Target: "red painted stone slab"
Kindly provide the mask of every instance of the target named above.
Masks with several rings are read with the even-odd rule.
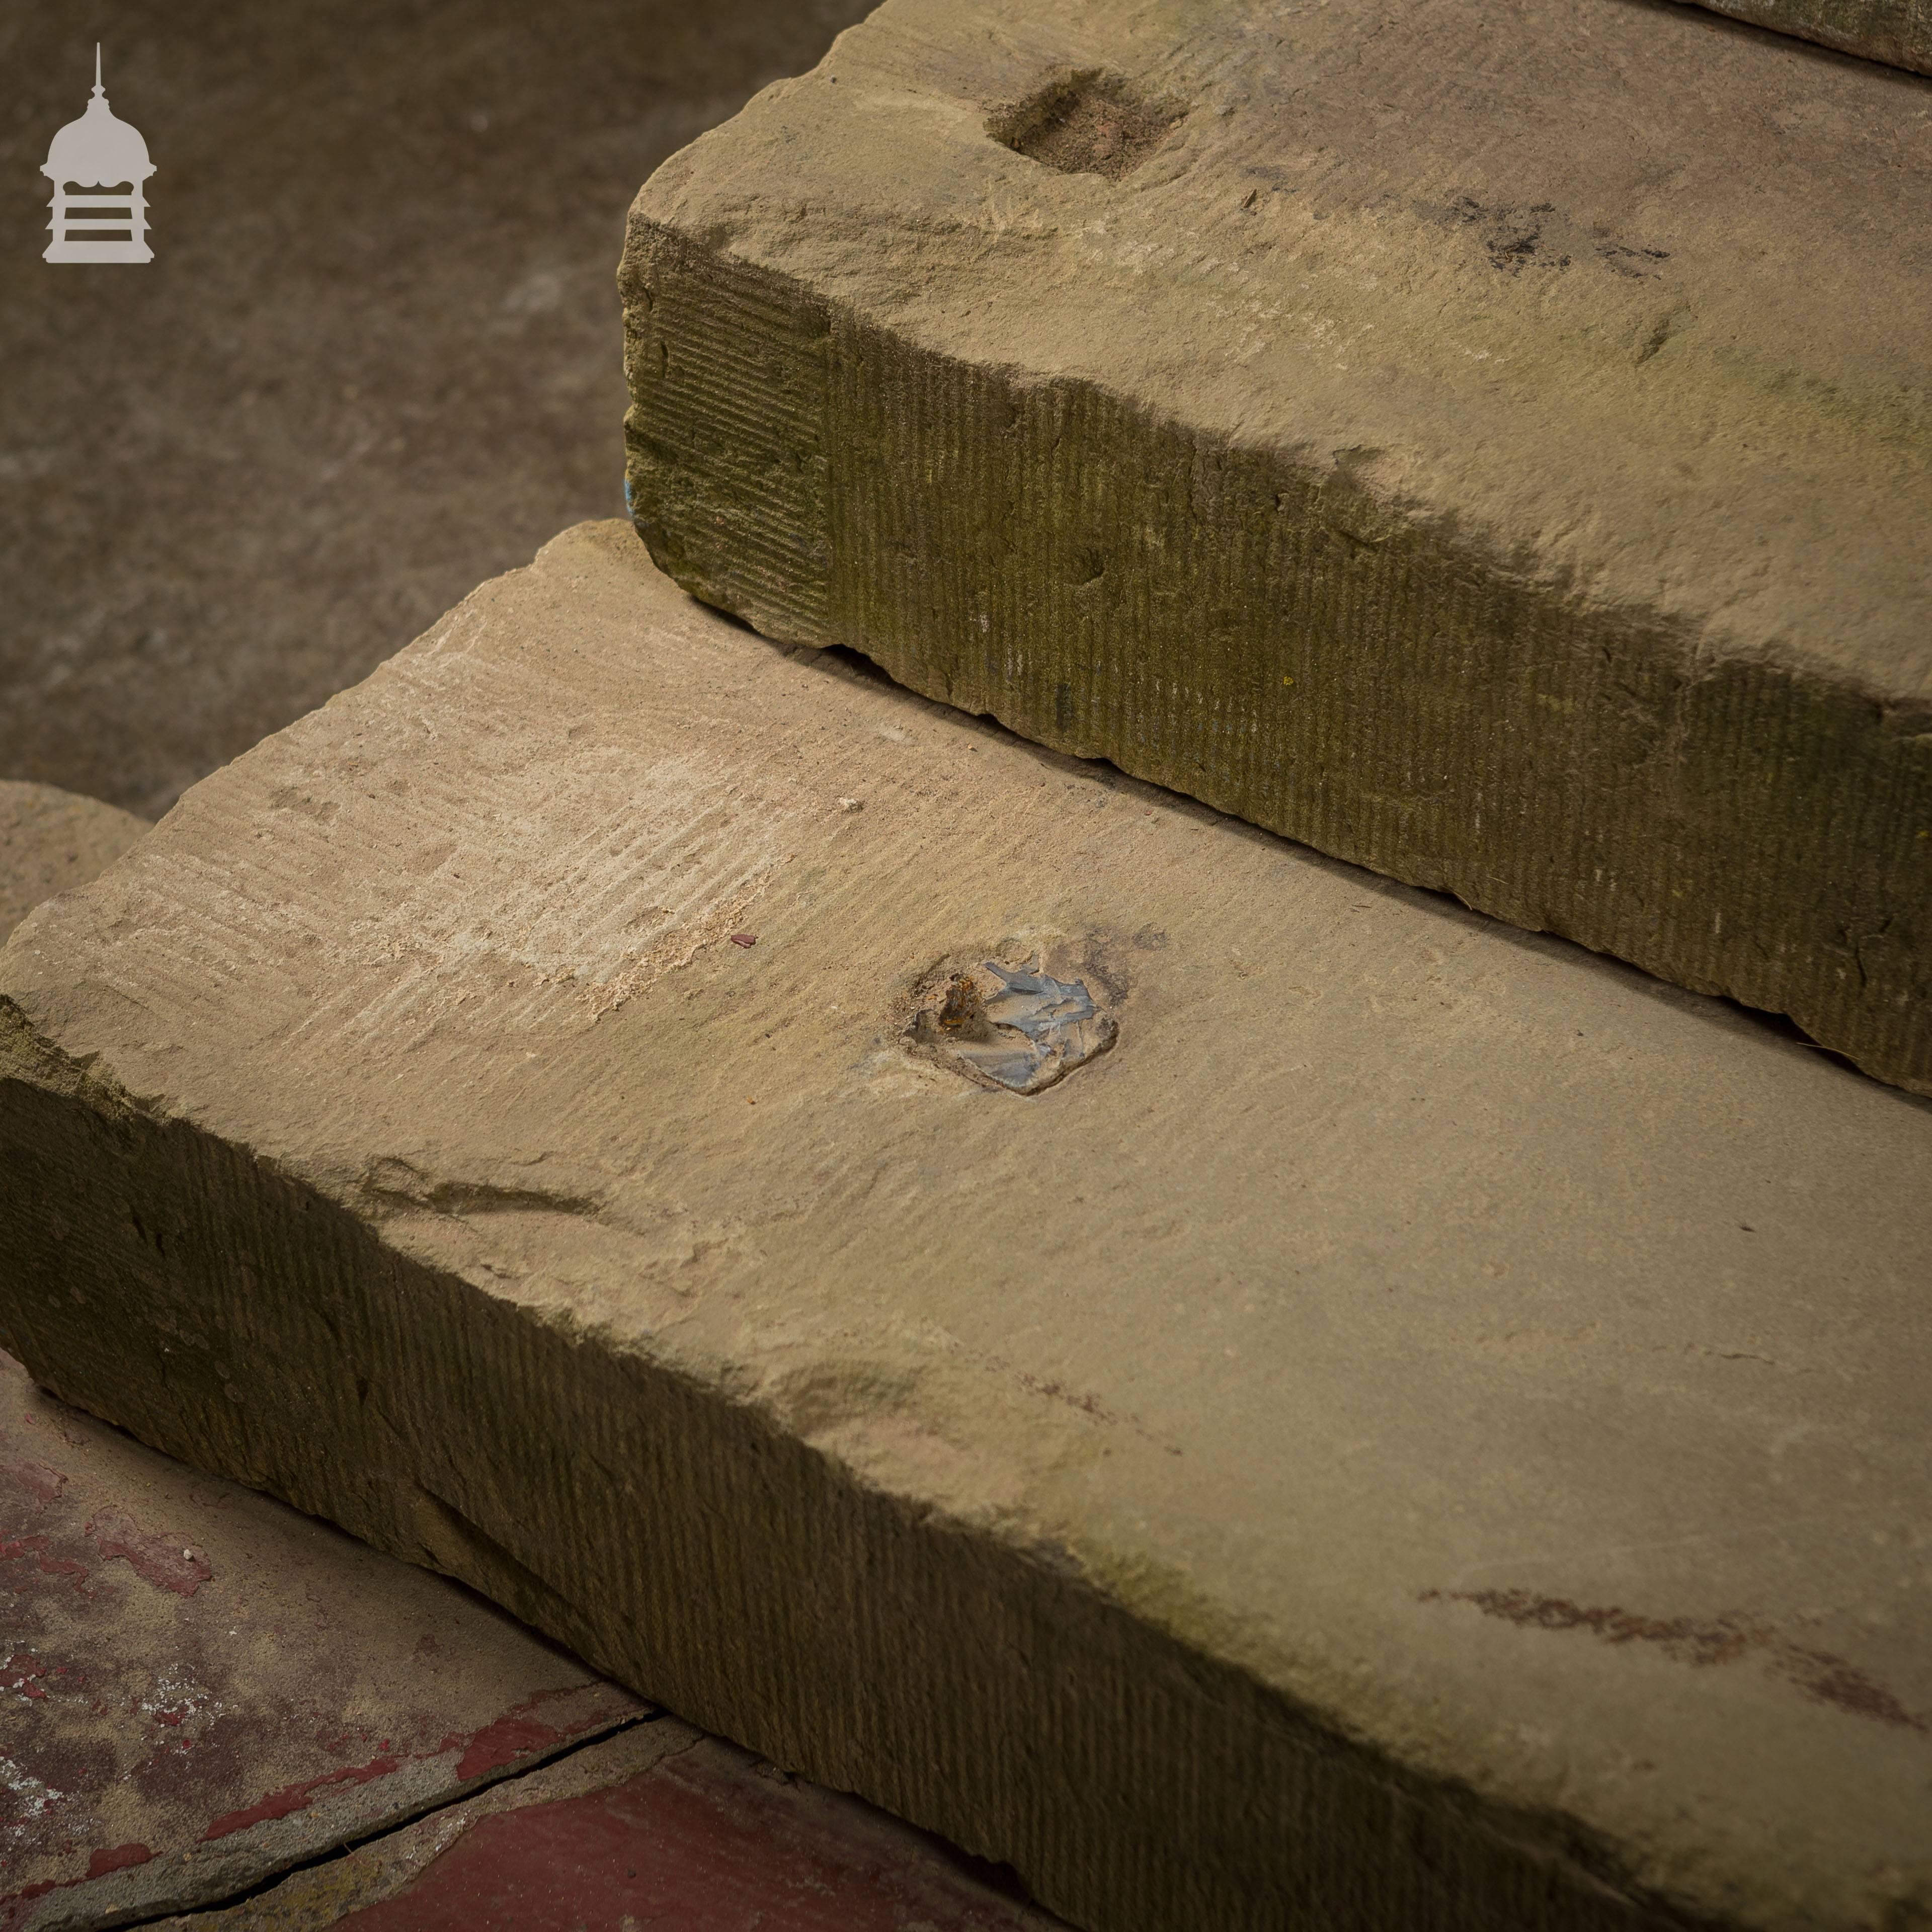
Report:
[[[36,1390],[12,1358],[0,1355],[0,1932],[112,1924],[227,1899],[292,1864],[400,1821],[642,1714],[646,1706],[457,1584],[374,1552],[329,1526],[230,1484],[195,1473]]]
[[[740,1932],[782,1927],[788,1932],[1008,1932],[1058,1924],[1021,1899],[1006,1895],[940,1842],[845,1796],[785,1778],[721,1740],[704,1738],[627,1780],[574,1796],[500,1811],[481,1820],[405,1888],[337,1922],[356,1932],[615,1932],[657,1924],[689,1932]]]
[[[850,1797],[804,1782],[673,1718],[644,1721],[334,1858],[298,1870],[231,1909],[156,1922],[152,1932],[313,1932],[339,1925],[355,1932],[639,1932],[650,1926],[694,1932],[1066,1932],[1062,1922],[1024,1899],[1010,1875]]]

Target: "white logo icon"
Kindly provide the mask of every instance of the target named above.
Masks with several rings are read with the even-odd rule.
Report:
[[[145,238],[147,226],[142,183],[156,171],[140,133],[111,112],[101,82],[100,48],[97,43],[95,82],[86,113],[55,134],[42,172],[52,181],[52,239],[44,259],[55,262],[147,262],[154,258]]]

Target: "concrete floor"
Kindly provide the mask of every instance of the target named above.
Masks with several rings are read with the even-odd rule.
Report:
[[[810,67],[867,0],[743,0],[697,6],[578,0],[542,10],[484,0],[228,8],[205,0],[102,0],[81,14],[44,4],[0,10],[0,778],[40,780],[157,818],[188,784],[368,672],[483,578],[521,562],[564,526],[621,511],[620,310],[614,280],[627,203],[656,165],[770,80]],[[98,37],[112,110],[142,133],[158,171],[148,184],[153,263],[137,268],[44,264],[50,185],[38,172],[54,131],[86,106]]]

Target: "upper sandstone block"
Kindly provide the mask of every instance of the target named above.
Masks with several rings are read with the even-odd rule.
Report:
[[[1932,1092],[1932,261],[1927,82],[1639,0],[1121,4],[890,0],[808,76],[777,85],[659,170],[634,205],[626,258],[631,500],[654,558],[686,587],[782,640],[858,646],[913,687],[1524,926],[1563,933],[1684,985],[1783,1012],[1885,1079]]]

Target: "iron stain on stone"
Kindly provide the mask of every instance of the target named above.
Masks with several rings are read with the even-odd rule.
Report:
[[[1083,982],[1060,980],[1039,970],[986,961],[974,970],[956,973],[916,1013],[910,1030],[913,1037],[970,1073],[1015,1093],[1032,1094],[1046,1089],[1112,1045],[1118,1030],[1113,1018],[1099,1008]]]

